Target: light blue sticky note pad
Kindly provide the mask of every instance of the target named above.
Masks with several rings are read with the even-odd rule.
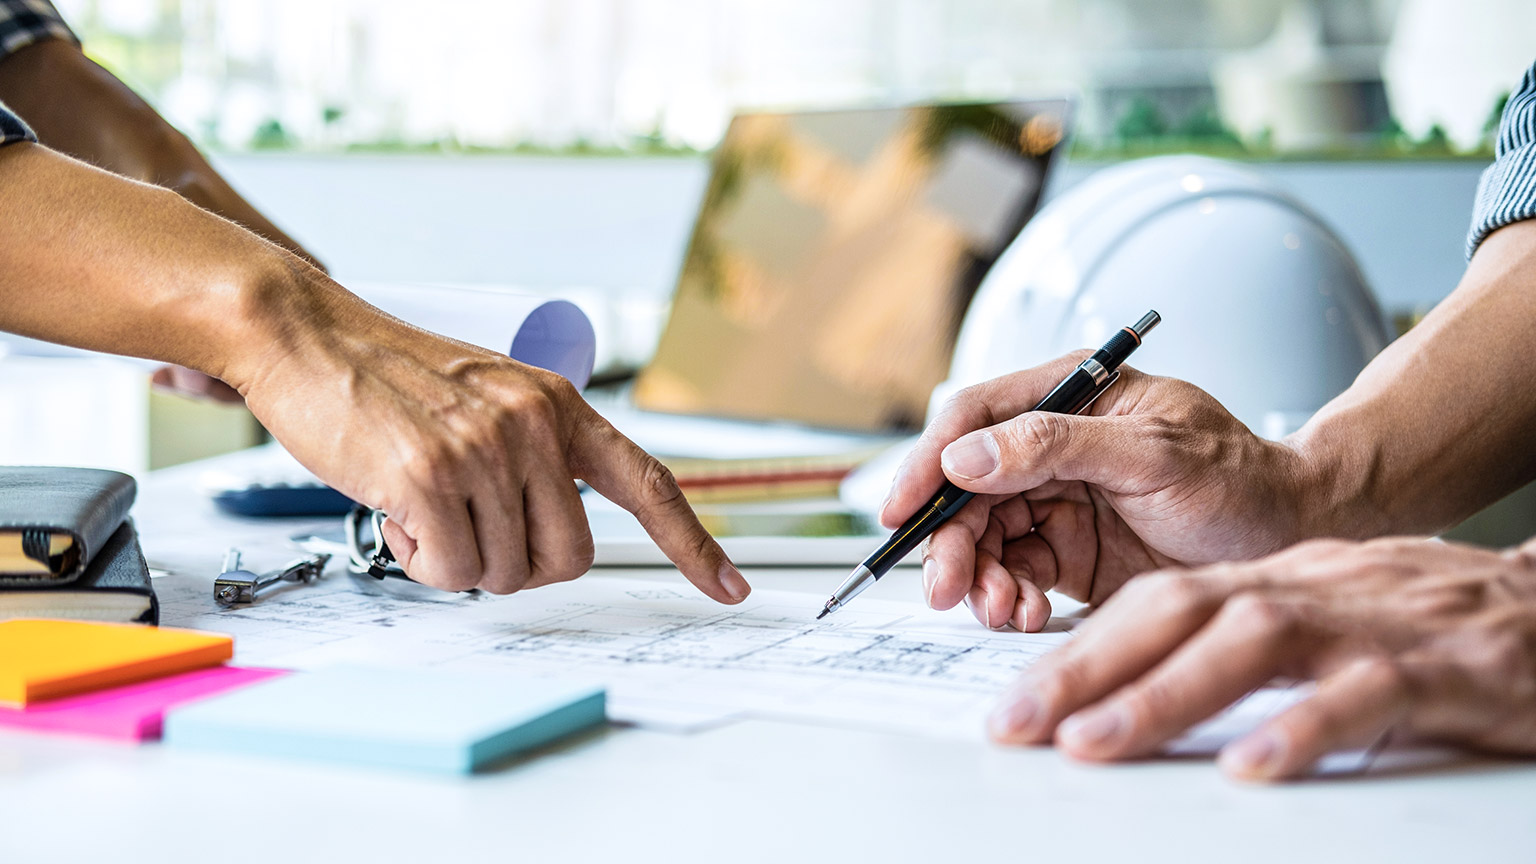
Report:
[[[339,667],[292,674],[173,711],[165,717],[163,741],[168,745],[454,773],[468,773],[514,754],[604,723],[605,694],[602,688],[501,674],[463,674],[435,670]]]

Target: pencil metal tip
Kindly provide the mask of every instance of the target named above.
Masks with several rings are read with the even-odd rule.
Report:
[[[816,616],[816,620],[819,620],[825,617],[831,611],[830,607],[826,607]]]

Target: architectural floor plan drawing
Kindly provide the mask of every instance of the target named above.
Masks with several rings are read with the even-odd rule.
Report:
[[[741,715],[776,717],[967,737],[980,737],[986,706],[1019,670],[1070,636],[1063,631],[1034,634],[986,631],[964,612],[936,613],[915,603],[865,599],[818,623],[816,601],[803,594],[760,589],[741,606],[721,607],[686,586],[593,576],[504,598],[446,595],[418,587],[334,575],[315,585],[273,594],[248,607],[219,611],[204,580],[176,575],[158,580],[166,623],[235,634],[238,662],[310,667],[334,662],[507,667],[533,674],[584,678],[607,685],[614,719],[673,727]]]
[[[760,590],[745,608],[720,608],[669,589],[637,591],[618,588],[629,600],[618,604],[571,600],[512,632],[486,640],[484,656],[520,666],[556,667],[578,674],[585,670],[608,669],[617,679],[645,681],[645,689],[614,686],[621,709],[639,705],[634,714],[643,721],[646,703],[700,704],[753,714],[970,735],[979,734],[986,705],[1020,670],[1066,638],[1066,634],[988,633],[968,617],[938,615],[913,604],[867,601],[820,622],[814,621],[804,596]]]

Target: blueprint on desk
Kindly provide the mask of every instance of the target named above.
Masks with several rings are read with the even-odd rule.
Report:
[[[989,701],[1023,668],[1070,636],[1063,630],[1038,634],[986,631],[963,612],[940,614],[915,603],[865,599],[820,622],[813,619],[820,605],[805,594],[760,589],[740,606],[721,606],[682,585],[593,577],[505,597],[446,594],[410,584],[333,574],[319,583],[264,595],[256,604],[227,610],[215,606],[207,579],[173,574],[157,580],[164,624],[232,633],[239,663],[311,668],[341,662],[417,666],[451,665],[460,670],[491,666],[532,674],[578,678],[607,685],[612,718],[647,725],[674,726],[744,715],[833,723],[964,737],[980,737]]]

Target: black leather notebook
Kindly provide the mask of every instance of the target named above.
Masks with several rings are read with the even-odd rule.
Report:
[[[95,469],[44,467],[0,467],[0,587],[45,585],[56,586],[68,585],[81,577],[89,563],[127,517],[137,492],[134,479],[124,473]]]
[[[0,620],[15,618],[44,618],[158,624],[159,609],[153,586],[133,522],[127,519],[97,550],[84,573],[65,586],[39,583],[31,587],[0,588]]]

